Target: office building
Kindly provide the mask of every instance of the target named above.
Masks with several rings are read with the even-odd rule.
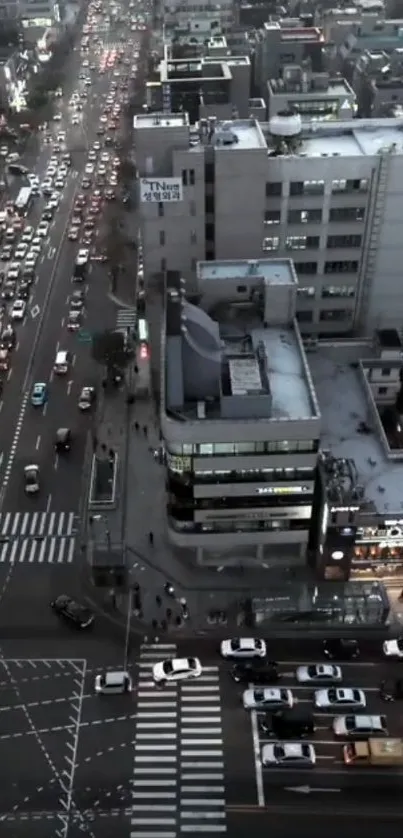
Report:
[[[283,67],[281,78],[267,80],[266,99],[269,119],[286,110],[299,113],[304,121],[341,120],[350,120],[354,118],[356,109],[356,95],[346,80],[339,76],[332,79],[327,72],[313,73],[309,67],[291,64]]]
[[[364,118],[377,118],[387,116],[392,116],[395,109],[403,104],[403,47],[389,54],[383,51],[366,51],[358,58],[353,71],[352,86],[357,97],[358,115]]]
[[[216,124],[215,120],[191,127],[186,114],[138,115],[134,121],[134,139],[140,180],[143,247],[146,276],[151,276],[167,270],[178,270],[187,282],[190,293],[196,286],[197,261],[229,259],[292,258],[298,275],[297,316],[303,335],[318,336],[367,335],[378,329],[403,328],[403,296],[401,292],[401,266],[403,262],[403,239],[401,235],[400,208],[403,203],[403,120],[395,119],[303,124],[298,116],[277,116],[264,126],[251,119]],[[156,186],[151,196],[148,184],[154,180],[160,183],[168,179],[177,188],[167,196]]]
[[[266,22],[262,28],[256,34],[254,48],[255,52],[254,61],[254,82],[256,90],[265,99],[268,80],[281,77],[283,67],[292,64],[301,66],[307,61],[309,62],[312,72],[319,73],[326,69],[324,61],[326,42],[320,27],[306,27],[301,19],[284,18],[277,21]]]
[[[253,261],[202,262],[197,266],[197,305],[186,297],[185,285],[176,271],[167,273],[165,315],[162,344],[161,389],[161,429],[166,455],[167,481],[167,525],[170,542],[176,547],[186,549],[200,564],[223,565],[262,562],[265,568],[305,567],[311,530],[315,526],[314,495],[320,433],[320,415],[295,315],[297,280],[291,260],[266,259]]]

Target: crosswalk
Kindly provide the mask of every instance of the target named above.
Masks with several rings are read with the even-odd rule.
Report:
[[[5,512],[0,515],[0,563],[72,563],[74,558],[78,520],[75,512]]]
[[[117,313],[116,322],[116,331],[124,331],[127,335],[128,329],[132,335],[134,335],[136,326],[137,318],[135,309],[127,308],[120,308]]]
[[[195,681],[170,684],[161,689],[155,686],[151,676],[152,665],[156,662],[176,655],[176,644],[143,644],[140,651],[134,754],[133,794],[130,838],[179,838],[193,832],[198,833],[222,834],[226,832],[225,779],[219,675],[218,666],[204,667],[202,676]]]

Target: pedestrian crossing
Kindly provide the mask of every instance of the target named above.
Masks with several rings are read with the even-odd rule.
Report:
[[[126,335],[129,331],[132,337],[135,333],[137,318],[135,309],[127,308],[120,308],[117,313],[116,322],[116,331],[124,331]]]
[[[64,563],[72,563],[74,558],[78,522],[77,515],[73,512],[5,512],[0,515],[0,563]]]
[[[198,833],[222,834],[226,832],[225,774],[219,675],[219,666],[204,667],[202,676],[195,681],[186,681],[167,685],[162,688],[157,687],[152,679],[152,667],[156,662],[176,655],[176,644],[143,644],[140,652],[135,737],[131,827],[130,838],[179,838],[193,832]]]

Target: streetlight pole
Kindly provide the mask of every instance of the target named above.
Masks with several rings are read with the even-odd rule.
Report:
[[[130,636],[132,613],[132,602],[133,596],[132,589],[130,588],[128,596],[127,608],[126,623],[125,641],[124,650],[124,654],[123,669],[126,670],[127,669],[129,650]]]

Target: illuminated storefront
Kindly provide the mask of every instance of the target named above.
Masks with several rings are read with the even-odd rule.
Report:
[[[388,578],[403,577],[403,519],[394,519],[379,525],[357,527],[355,542],[351,559],[351,571],[350,578],[369,578],[373,577],[386,579]]]

